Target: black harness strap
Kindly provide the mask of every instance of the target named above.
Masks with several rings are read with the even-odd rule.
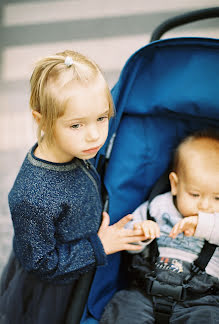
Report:
[[[207,241],[205,241],[204,245],[201,251],[201,252],[196,260],[194,261],[194,265],[197,267],[202,271],[204,271],[209,262],[217,247],[217,245],[211,244]]]
[[[155,219],[150,215],[150,211],[149,210],[151,201],[158,195],[165,192],[169,191],[170,187],[169,178],[169,168],[165,173],[161,175],[153,187],[147,200],[148,201],[147,214],[147,219],[150,220],[155,221]],[[154,266],[158,256],[159,256],[159,252],[157,242],[155,238],[150,245],[150,256],[151,262]]]
[[[158,195],[166,192],[170,190],[170,185],[169,178],[170,168],[168,168],[159,178],[155,183],[149,195],[148,199],[147,199],[149,203]]]
[[[174,302],[171,300],[161,298],[157,297],[153,297],[154,312],[155,320],[155,324],[169,324],[169,320],[171,316],[173,308],[176,302]]]
[[[212,244],[205,240],[204,244],[200,253],[197,259],[193,262],[190,274],[184,279],[184,283],[188,283],[193,277],[195,275],[204,271],[208,264],[217,247],[217,245]]]

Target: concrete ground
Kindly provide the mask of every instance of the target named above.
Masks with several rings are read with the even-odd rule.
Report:
[[[13,232],[7,202],[7,196],[15,178],[26,152],[35,141],[35,132],[28,106],[29,88],[28,82],[32,69],[33,64],[38,58],[67,49],[73,49],[81,52],[93,58],[102,68],[111,87],[114,85],[127,58],[136,50],[149,42],[150,36],[154,28],[163,21],[168,18],[191,10],[217,6],[219,0],[171,0],[161,1],[137,0],[133,1],[123,0],[104,1],[100,0],[59,0],[55,1],[33,0],[1,0],[0,7],[0,127],[1,131],[0,142],[0,274],[11,249],[11,243]],[[181,36],[203,36],[219,38],[219,18],[196,23],[168,32],[166,37]]]

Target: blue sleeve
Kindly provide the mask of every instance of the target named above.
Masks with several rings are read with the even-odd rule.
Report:
[[[16,255],[24,268],[28,271],[34,273],[43,279],[53,281],[66,279],[68,280],[77,279],[79,275],[99,265],[104,265],[106,262],[106,256],[101,241],[96,233],[78,240],[65,243],[60,243],[56,238],[56,232],[55,223],[56,219],[50,214],[48,210],[34,206],[26,202],[18,205],[11,211],[15,235],[14,240],[14,246]]]

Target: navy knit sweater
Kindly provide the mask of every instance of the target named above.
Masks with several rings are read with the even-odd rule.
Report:
[[[27,155],[19,172],[12,189],[9,194],[9,203],[14,229],[14,236],[13,247],[16,256],[25,270],[34,274],[43,280],[50,281],[60,284],[73,282],[81,274],[99,265],[104,265],[106,262],[106,256],[102,245],[97,234],[101,221],[102,204],[100,194],[99,181],[99,177],[93,165],[87,161],[80,160],[75,158],[71,162],[65,163],[52,163],[36,158],[33,153],[36,147],[36,144]]]

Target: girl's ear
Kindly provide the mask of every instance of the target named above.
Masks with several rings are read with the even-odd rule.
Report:
[[[171,188],[171,192],[173,196],[176,196],[177,194],[178,181],[178,177],[176,173],[175,172],[171,172],[169,175],[169,177]]]
[[[40,124],[42,117],[42,116],[39,112],[35,111],[32,111],[32,115],[38,125]]]

